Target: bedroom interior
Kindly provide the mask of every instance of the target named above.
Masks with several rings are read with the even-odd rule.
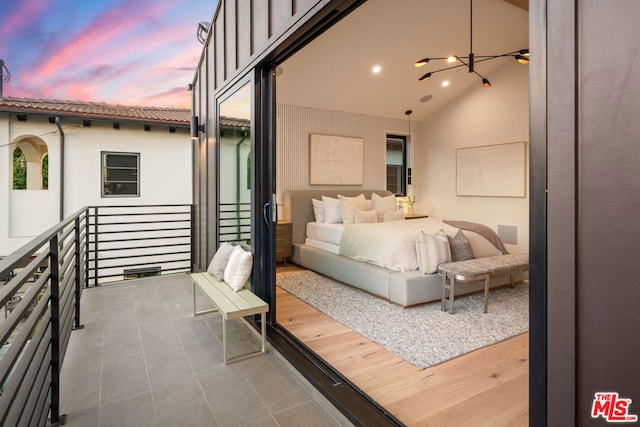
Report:
[[[370,0],[277,67],[276,116],[277,123],[276,162],[278,218],[292,224],[292,262],[279,265],[277,281],[305,266],[326,276],[338,271],[337,279],[361,289],[393,307],[420,306],[429,301],[440,301],[441,287],[438,274],[429,295],[416,295],[410,283],[426,279],[419,271],[393,271],[368,265],[306,245],[306,222],[314,220],[312,198],[365,195],[370,201],[372,189],[382,197],[389,196],[385,172],[387,135],[405,135],[410,153],[406,166],[411,169],[411,179],[401,196],[415,196],[414,213],[431,219],[462,220],[483,224],[498,232],[509,253],[528,253],[528,171],[526,154],[528,135],[528,68],[507,58],[476,65],[491,82],[491,88],[482,87],[477,77],[461,69],[438,74],[421,83],[418,79],[428,67],[416,69],[413,61],[426,55],[443,56],[468,50],[469,28],[453,22],[468,22],[469,1],[440,2],[412,0],[393,2]],[[384,349],[372,351],[378,361],[367,367],[359,346],[378,346],[379,339],[363,345],[368,340],[359,335],[347,341],[339,323],[322,330],[332,320],[321,313],[303,314],[314,307],[297,308],[298,315],[283,315],[283,310],[298,304],[278,288],[278,321],[320,355],[340,347],[341,355],[329,362],[343,367],[346,376],[402,420],[424,421],[428,415],[409,409],[411,400],[443,389],[425,383],[423,370],[394,356],[379,356]],[[432,417],[432,421],[455,408],[469,406],[472,396],[460,391],[461,384],[482,384],[484,373],[509,377],[508,385],[480,385],[492,399],[486,406],[511,404],[507,417],[525,423],[527,410],[527,353],[526,336],[521,329],[516,337],[485,348],[482,357],[476,351],[462,357],[479,357],[485,366],[459,380],[458,387],[447,391],[459,394],[449,408]],[[476,52],[499,53],[527,47],[528,11],[503,0],[476,0],[474,7],[473,41]],[[476,148],[509,145],[523,146],[523,160],[516,158],[517,167],[477,194],[467,195],[470,187],[459,188],[461,177],[475,181],[469,167],[461,170],[458,156]],[[321,182],[313,179],[312,134],[362,140],[362,152],[350,153],[346,162],[326,160],[328,175],[336,179]],[[465,362],[453,360],[430,368],[439,381],[451,380],[452,365]],[[491,157],[497,164],[483,171],[497,173],[513,163],[513,158]],[[412,383],[415,387],[408,396],[391,389],[390,383]],[[357,181],[341,181],[340,170],[361,172]],[[379,384],[372,380],[373,373],[383,367],[387,373]],[[483,289],[480,283],[464,289],[465,293]],[[305,201],[291,202],[291,196],[304,195]],[[410,220],[427,228],[427,220]],[[400,281],[406,288],[397,295],[397,285]],[[526,304],[519,314],[528,319]],[[504,278],[493,287],[510,282]],[[377,73],[370,71],[374,65],[380,67]],[[447,229],[451,238],[457,230]]]

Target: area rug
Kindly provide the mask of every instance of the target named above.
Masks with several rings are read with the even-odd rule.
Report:
[[[407,308],[403,308],[311,271],[306,270],[277,274],[277,285],[303,301],[419,368],[427,368],[467,353],[521,334],[528,330],[528,282],[517,284],[512,288],[506,287],[490,290],[488,313],[483,315],[484,293],[455,297],[454,315],[442,311],[440,302]]]

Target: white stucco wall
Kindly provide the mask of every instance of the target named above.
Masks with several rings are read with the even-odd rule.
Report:
[[[81,120],[62,118],[61,122],[65,136],[64,207],[64,218],[85,206],[103,205],[192,204],[192,184],[191,147],[188,129],[176,129],[176,133],[170,133],[168,127],[152,126],[150,131],[144,131],[142,124],[120,124],[120,129],[113,129],[112,122],[92,121],[90,127],[83,127]],[[60,214],[60,136],[56,125],[49,123],[47,117],[30,115],[25,123],[17,121],[14,115],[2,113],[0,117],[0,196],[0,256],[7,255],[58,222]],[[47,144],[49,156],[49,190],[12,190],[12,162],[13,146],[5,146],[27,135],[36,137]],[[140,197],[101,198],[101,151],[135,152],[140,154]]]
[[[65,217],[86,205],[99,205],[188,204],[192,202],[191,179],[191,148],[188,129],[176,130],[176,133],[170,133],[167,127],[152,127],[150,132],[143,131],[142,125],[133,125],[121,124],[118,130],[112,128],[111,123],[96,122],[89,128],[73,128],[65,129]],[[140,153],[140,197],[102,197],[101,177],[102,151]]]
[[[507,249],[513,252],[528,252],[529,238],[529,175],[527,154],[526,187],[526,198],[486,197],[456,197],[456,148],[522,141],[528,141],[529,132],[528,95],[528,68],[509,63],[487,77],[494,83],[489,90],[480,86],[456,99],[422,123],[420,138],[414,152],[417,159],[413,173],[416,195],[420,203],[415,208],[436,218],[466,220],[484,223],[496,231],[498,225],[517,226],[517,245],[507,245]]]

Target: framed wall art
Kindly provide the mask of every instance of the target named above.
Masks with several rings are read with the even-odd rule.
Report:
[[[310,134],[310,185],[364,185],[364,139],[357,138],[314,134]]]
[[[456,196],[464,196],[509,197],[526,197],[526,141],[518,142],[481,146],[476,147],[460,148],[456,150]]]

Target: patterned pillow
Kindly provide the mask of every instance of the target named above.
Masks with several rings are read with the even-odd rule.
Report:
[[[473,251],[469,242],[460,229],[453,238],[449,236],[449,241],[451,250],[452,258],[453,262],[467,260],[475,258]]]
[[[442,229],[434,236],[429,235],[421,231],[416,242],[416,251],[419,271],[424,274],[429,274],[436,273],[440,264],[452,261],[449,248],[449,242],[447,237]]]

